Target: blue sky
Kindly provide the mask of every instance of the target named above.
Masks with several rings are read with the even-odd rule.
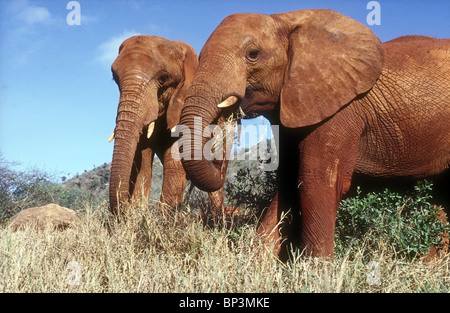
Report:
[[[108,143],[108,138],[115,126],[115,118],[119,96],[118,88],[111,78],[110,66],[117,54],[118,47],[123,40],[135,34],[147,34],[188,42],[199,53],[202,46],[216,26],[230,13],[247,12],[270,14],[309,8],[329,8],[349,16],[367,25],[366,18],[370,11],[366,7],[369,1],[359,0],[310,1],[306,0],[127,0],[79,0],[81,11],[81,25],[68,25],[66,18],[71,11],[66,9],[69,0],[0,0],[0,152],[5,159],[21,163],[20,169],[36,168],[69,177],[112,160],[113,143]],[[383,42],[404,35],[415,34],[446,38],[450,38],[450,1],[437,0],[419,1],[412,0],[404,1],[380,0],[381,12],[381,25],[369,26]]]

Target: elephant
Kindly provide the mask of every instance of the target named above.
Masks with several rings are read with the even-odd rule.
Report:
[[[213,123],[225,108],[240,108],[247,114],[259,114],[264,116],[274,125],[279,125],[279,179],[278,192],[257,232],[269,231],[278,224],[278,228],[271,236],[284,242],[276,252],[283,255],[282,247],[292,243],[307,255],[325,258],[333,257],[335,223],[339,202],[349,189],[354,175],[359,174],[376,178],[404,178],[415,179],[448,174],[450,161],[450,40],[421,36],[405,36],[383,43],[369,28],[350,18],[335,11],[324,9],[311,9],[269,15],[246,13],[232,14],[224,19],[212,33],[201,50],[198,68],[189,88],[179,122],[188,128],[192,135],[180,138],[180,153],[189,148],[191,155],[201,155],[206,139],[202,137],[201,130]],[[221,188],[223,181],[217,166],[203,156],[195,158],[183,158],[182,163],[190,180],[202,190],[213,191]],[[280,223],[280,217],[289,210],[293,214],[290,222]],[[192,127],[200,117],[203,127]],[[448,195],[448,183],[444,188]]]
[[[185,96],[198,65],[198,57],[192,46],[180,41],[172,41],[156,36],[139,35],[128,38],[121,44],[118,55],[111,67],[113,78],[119,87],[120,95],[115,129],[109,140],[115,139],[110,180],[110,210],[117,215],[121,215],[120,202],[134,202],[149,195],[151,186],[152,166],[155,152],[163,164],[163,182],[160,200],[161,206],[166,205],[172,208],[179,207],[182,202],[187,179],[181,162],[172,155],[171,149],[177,139],[171,137],[171,129],[178,124]],[[211,207],[216,211],[223,207],[223,189],[209,194]],[[228,163],[221,162],[222,170],[224,176]]]

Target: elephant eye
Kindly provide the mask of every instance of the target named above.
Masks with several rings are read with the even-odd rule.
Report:
[[[169,75],[166,73],[163,74],[158,77],[158,82],[160,85],[164,85],[169,79]]]
[[[260,52],[260,51],[256,49],[253,49],[248,52],[247,57],[248,60],[253,62],[257,60],[259,56]]]

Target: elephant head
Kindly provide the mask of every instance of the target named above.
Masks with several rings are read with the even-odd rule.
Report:
[[[137,180],[143,161],[151,163],[155,149],[151,144],[167,145],[160,136],[162,132],[170,134],[170,129],[178,123],[185,96],[198,64],[198,57],[192,47],[185,43],[152,36],[134,36],[124,41],[119,48],[119,53],[112,66],[113,77],[119,88],[120,94],[115,130],[110,139],[115,138],[112,166],[110,180],[110,205],[113,212],[118,213],[119,202],[126,201],[136,194],[139,182]],[[149,149],[150,153],[145,157],[139,154],[145,149]],[[151,171],[148,177],[140,177],[140,181],[145,180],[149,182],[151,178]]]
[[[203,129],[215,121],[225,107],[241,106],[245,113],[261,113],[274,123],[279,123],[288,128],[295,128],[317,124],[334,114],[358,95],[367,91],[373,86],[382,71],[384,55],[380,40],[366,27],[352,19],[331,10],[303,10],[273,15],[249,14],[233,14],[224,19],[207,40],[200,54],[199,66],[187,95],[181,116],[180,123],[190,128],[191,136],[180,140],[181,145],[192,149],[191,156],[201,155],[206,141],[202,136]],[[214,164],[204,158],[194,160],[186,158],[182,160],[189,179],[197,186],[206,191],[218,190],[223,184],[223,179]],[[194,127],[194,117],[202,117],[202,127]],[[197,144],[201,138],[202,145]]]

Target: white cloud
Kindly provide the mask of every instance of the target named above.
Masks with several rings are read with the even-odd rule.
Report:
[[[18,16],[20,20],[21,20],[27,24],[31,25],[36,24],[42,24],[46,25],[51,24],[52,20],[52,17],[50,13],[47,9],[43,7],[31,6],[27,6],[20,12]]]
[[[126,39],[133,36],[139,35],[141,34],[133,30],[129,31],[127,30],[121,34],[113,37],[106,41],[100,44],[97,49],[99,54],[97,60],[103,65],[109,67],[114,61],[118,54],[118,50],[122,42]]]
[[[26,25],[37,25],[35,24],[49,25],[54,22],[54,18],[50,12],[46,7],[32,5],[30,1],[26,0],[20,0],[16,1],[12,1],[9,7],[9,12],[14,16],[21,22]]]

